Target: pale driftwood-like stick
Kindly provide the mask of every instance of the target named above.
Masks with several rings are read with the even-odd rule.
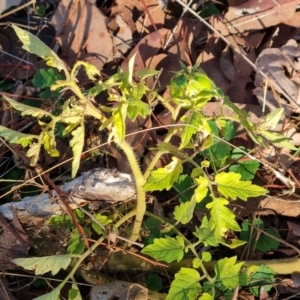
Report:
[[[129,174],[121,173],[111,169],[97,168],[85,173],[81,176],[61,186],[60,185],[61,190],[71,195],[73,201],[70,201],[70,206],[74,209],[79,206],[84,205],[92,200],[103,200],[111,202],[124,201],[131,199],[135,196],[135,185],[130,175]],[[0,213],[7,219],[11,221],[14,217],[12,212],[12,208],[22,224],[26,226],[35,225],[42,219],[47,219],[55,215],[61,214],[66,211],[63,205],[59,200],[56,193],[51,191],[50,193],[45,193],[41,195],[26,197],[21,200],[23,201],[8,203],[0,206]]]

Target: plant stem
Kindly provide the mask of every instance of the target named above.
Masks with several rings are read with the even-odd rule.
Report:
[[[129,240],[135,242],[139,237],[142,223],[146,209],[146,194],[144,191],[143,186],[145,183],[145,178],[141,172],[133,150],[132,148],[125,140],[121,141],[116,141],[116,142],[124,152],[126,155],[135,179],[136,189],[137,194],[136,213],[135,219],[132,231]]]

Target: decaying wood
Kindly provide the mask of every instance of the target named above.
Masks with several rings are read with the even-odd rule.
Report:
[[[85,205],[92,200],[103,200],[112,202],[121,201],[126,201],[133,198],[136,192],[134,182],[129,174],[120,173],[112,169],[98,168],[85,173],[81,176],[59,187],[61,190],[70,195],[69,200],[70,206],[74,209],[79,206]],[[55,192],[51,191],[50,193],[45,193],[40,195],[27,197],[23,198],[22,201],[4,204],[0,206],[0,212],[7,220],[14,220],[14,212],[24,227],[33,226],[39,223],[43,219],[47,219],[55,215],[61,214],[66,211],[63,205],[59,200]]]

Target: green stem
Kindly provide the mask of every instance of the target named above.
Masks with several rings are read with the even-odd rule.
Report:
[[[89,255],[93,253],[96,248],[103,242],[104,238],[105,237],[101,237],[98,241],[93,244],[89,249],[80,256],[74,265],[71,271],[62,282],[59,286],[60,286],[61,289],[69,280],[70,279],[72,279],[75,274],[75,273],[82,263]],[[71,256],[73,256],[72,254]]]
[[[142,223],[146,209],[146,194],[144,191],[143,186],[145,183],[145,178],[141,172],[133,150],[131,146],[124,140],[122,141],[116,141],[118,145],[119,145],[126,155],[135,179],[136,188],[137,196],[137,202],[135,211],[136,211],[135,221],[134,222],[132,231],[129,240],[135,242],[139,237]],[[132,212],[129,213],[132,214]],[[127,218],[127,216],[124,217]]]

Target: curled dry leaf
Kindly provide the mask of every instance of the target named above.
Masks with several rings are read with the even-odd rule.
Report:
[[[272,79],[272,83],[269,81],[267,82],[260,73],[257,72],[254,83],[256,88],[253,92],[257,97],[261,105],[266,105],[271,111],[281,106],[285,108],[285,113],[290,116],[292,112],[300,113],[300,80],[296,73],[300,68],[300,63],[297,61],[300,56],[300,48],[295,40],[289,40],[288,43],[280,48],[269,48],[261,52],[256,62],[256,66]],[[283,91],[295,101],[290,103],[279,96]],[[270,90],[267,91],[265,100],[263,86],[267,85]]]
[[[108,18],[93,4],[88,1],[81,0],[75,1],[61,0],[55,12],[51,22],[56,31],[58,41],[61,46],[63,56],[66,63],[71,67],[78,60],[84,60],[93,64],[94,64],[100,71],[112,52],[112,39],[107,29]]]
[[[279,24],[291,18],[295,14],[297,6],[299,2],[298,0],[276,0],[278,1],[266,0],[263,1],[259,0],[250,0],[238,6],[230,7],[228,11],[225,15],[224,19],[228,29],[231,34],[239,34],[247,31],[260,30],[268,28]],[[227,32],[221,32],[224,34]]]
[[[132,46],[132,33],[131,29],[126,22],[125,22],[120,14],[115,15],[115,20],[118,26],[118,33],[114,36],[113,37],[113,59],[117,62],[125,56],[125,55]]]

